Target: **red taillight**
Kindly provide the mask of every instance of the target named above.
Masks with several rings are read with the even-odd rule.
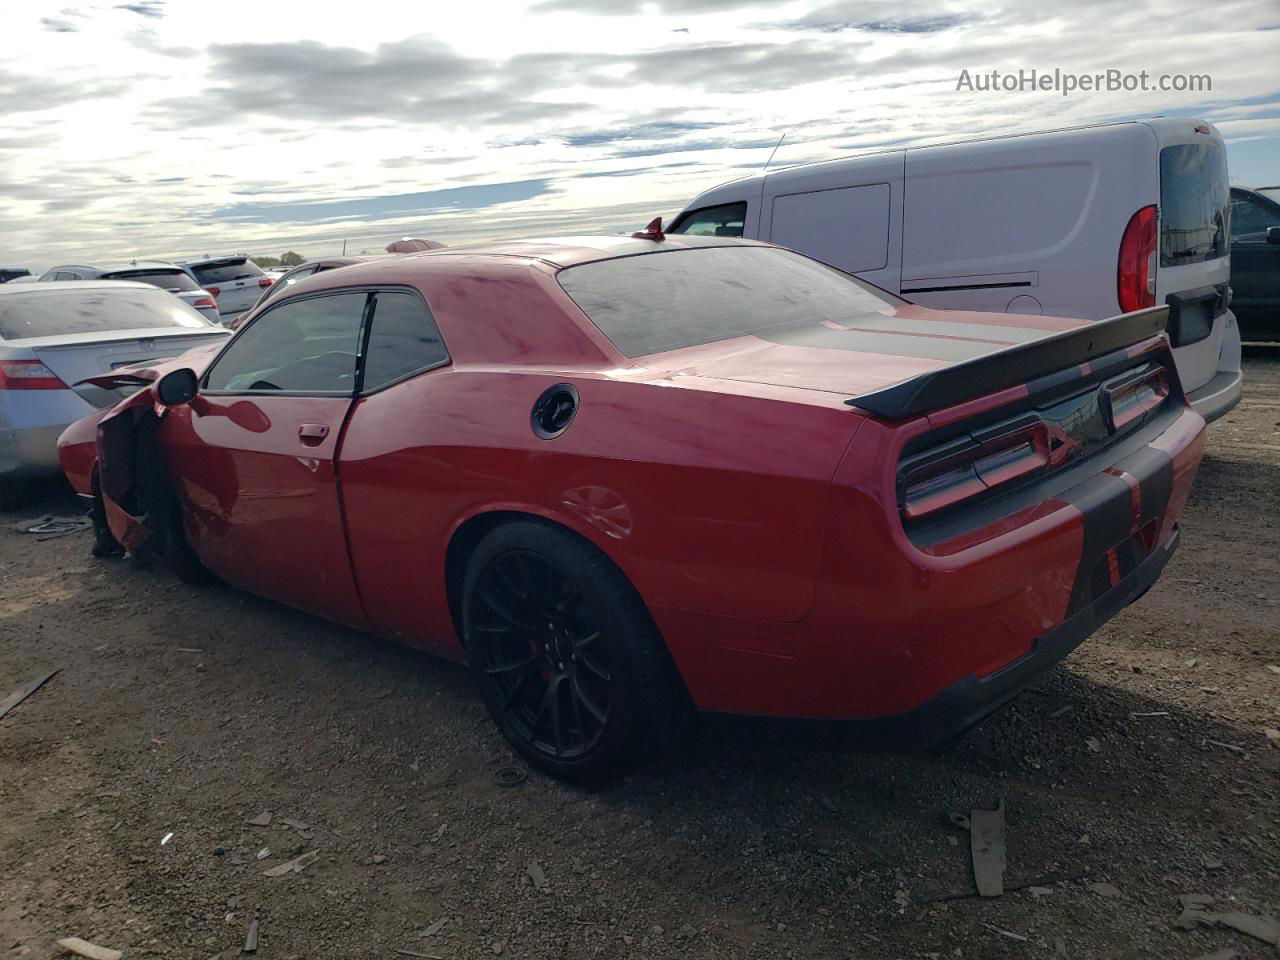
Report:
[[[903,478],[903,513],[907,520],[916,520],[1040,470],[1050,464],[1049,434],[1045,423],[1039,422],[1017,428],[982,442],[964,441],[947,450],[925,455],[921,463],[908,467]]]
[[[216,301],[211,297],[203,297],[191,302],[191,305],[196,308],[211,308],[216,309],[217,307]]]
[[[67,389],[67,385],[39,360],[9,360],[0,362],[0,389],[14,390],[23,389]]]
[[[1121,383],[1107,385],[1103,391],[1105,410],[1114,431],[1118,432],[1153,410],[1163,405],[1169,394],[1169,382],[1165,368],[1156,368]]]
[[[217,297],[220,293],[220,288],[216,287],[206,287],[205,290],[211,297]]]
[[[264,276],[258,280],[258,286],[261,288],[267,288],[273,285],[274,279],[270,277]]]
[[[1152,205],[1140,209],[1131,217],[1124,231],[1119,251],[1117,270],[1117,290],[1119,306],[1122,312],[1128,312],[1153,306],[1155,302],[1154,283],[1154,260],[1156,249],[1157,208]]]

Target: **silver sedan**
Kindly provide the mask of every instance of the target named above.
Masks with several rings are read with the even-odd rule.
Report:
[[[133,364],[175,355],[223,341],[231,332],[212,323],[170,293],[149,284],[125,281],[73,281],[51,284],[0,284],[0,506],[14,498],[24,478],[56,475],[60,471],[55,444],[63,428],[97,408],[122,400],[121,393],[81,383],[84,379]]]

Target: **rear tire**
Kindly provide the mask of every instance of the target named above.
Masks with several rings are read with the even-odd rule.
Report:
[[[667,749],[684,729],[690,703],[667,649],[640,596],[619,569],[597,548],[565,531],[537,521],[517,521],[495,528],[478,544],[466,570],[462,601],[463,634],[473,671],[492,717],[517,752],[534,766],[559,779],[577,783],[599,782]]]

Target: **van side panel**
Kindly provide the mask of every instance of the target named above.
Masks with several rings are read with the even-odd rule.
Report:
[[[896,293],[901,276],[902,211],[905,150],[797,168],[765,176],[761,205],[762,219],[757,237],[799,251]]]
[[[1115,125],[908,150],[906,154],[901,294],[919,303],[939,308],[1018,312],[1101,319],[1119,312],[1115,279],[1120,241],[1130,217],[1141,207],[1156,203],[1156,140],[1150,130],[1139,124]]]

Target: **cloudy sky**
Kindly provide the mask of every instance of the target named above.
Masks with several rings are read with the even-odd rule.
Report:
[[[463,3],[368,0],[344,4],[173,0],[29,2],[7,6],[0,35],[0,261],[42,268],[60,262],[135,256],[176,257],[228,252],[317,254],[380,247],[405,233],[446,240],[630,229],[659,213],[670,214],[707,186],[761,169],[783,132],[775,167],[908,144],[1161,114],[1202,116],[1216,122],[1227,139],[1233,181],[1280,183],[1280,1],[1098,0],[1051,4],[1036,0],[802,0],[758,3],[739,0],[473,0]],[[1212,91],[1191,93],[979,93],[956,91],[959,73],[1028,69],[1210,74]]]

